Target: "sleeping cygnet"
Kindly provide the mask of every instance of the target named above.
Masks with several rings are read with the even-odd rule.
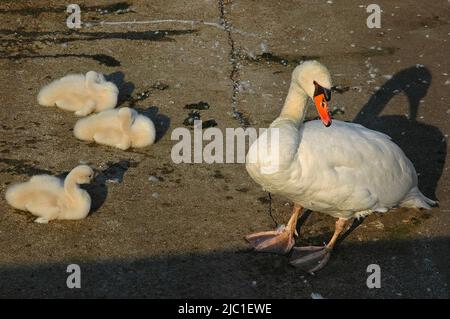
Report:
[[[107,110],[97,114],[78,120],[74,128],[74,134],[78,139],[88,141],[94,141],[97,143],[112,146],[120,149],[125,150],[131,147],[138,148],[147,146],[154,143],[156,134],[153,122],[145,116],[139,114],[134,110],[127,107],[113,110]]]
[[[8,189],[5,196],[8,204],[17,209],[29,212],[38,217],[34,222],[41,223],[48,223],[48,221],[57,219],[64,220],[76,220],[85,218],[89,213],[91,205],[91,199],[88,193],[84,190],[80,188],[78,184],[85,184],[90,182],[94,174],[93,170],[89,166],[81,165],[74,168],[67,176],[64,181],[56,177],[48,175],[41,175],[33,176],[29,181],[12,185]]]
[[[62,109],[74,112],[78,116],[85,116],[93,112],[99,112],[107,109],[111,109],[115,107],[117,103],[119,90],[114,83],[106,81],[103,75],[94,71],[90,71],[85,74],[72,74],[56,80],[45,86],[41,89],[38,95],[38,104],[45,106],[56,106]]]

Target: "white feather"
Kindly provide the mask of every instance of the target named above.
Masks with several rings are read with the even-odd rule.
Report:
[[[78,116],[84,116],[94,112],[99,112],[103,110],[115,108],[118,97],[118,89],[114,83],[106,81],[102,74],[90,70],[86,75],[80,74],[72,74],[56,80],[45,86],[41,89],[38,95],[38,104],[45,106],[56,106],[62,109],[74,112]]]
[[[5,195],[6,200],[8,204],[17,209],[27,211],[38,217],[35,221],[39,223],[45,223],[51,220],[58,219],[62,219],[73,220],[85,218],[89,212],[91,204],[91,199],[88,193],[80,188],[78,184],[88,183],[93,176],[93,172],[91,168],[85,165],[81,165],[74,168],[68,175],[63,183],[59,178],[48,175],[43,175],[33,176],[28,182],[20,183],[10,186]]]
[[[155,127],[152,121],[148,118],[138,114],[135,110],[126,107],[118,109],[104,111],[79,120],[74,127],[74,134],[78,139],[88,141],[94,141],[98,143],[111,146],[125,150],[131,147],[144,147],[154,143],[156,134]]]

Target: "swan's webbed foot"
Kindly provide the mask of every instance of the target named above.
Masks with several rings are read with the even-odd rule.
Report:
[[[343,231],[346,225],[347,219],[339,218],[336,222],[335,226],[335,230],[333,235],[328,244],[324,246],[318,246],[298,247],[294,248],[293,253],[291,257],[290,264],[307,272],[313,274],[318,271],[322,269],[327,263],[330,259],[331,253],[336,243],[339,236]]]
[[[130,140],[128,138],[127,140],[120,142],[122,143],[116,144],[116,147],[122,150],[126,150],[130,148],[131,144]]]
[[[43,217],[39,217],[35,219],[34,222],[37,223],[44,224],[48,224],[49,222],[49,220]]]
[[[295,243],[294,236],[296,234],[296,227],[298,216],[301,211],[301,207],[295,204],[292,215],[287,225],[288,226],[283,226],[273,231],[268,231],[251,234],[244,238],[254,247],[256,251],[265,252],[284,254],[288,253],[291,250]]]
[[[244,238],[254,247],[256,251],[262,252],[266,252],[282,254],[286,254],[291,250],[295,243],[292,231],[287,228],[283,226],[284,227],[274,231],[268,231],[251,234]]]
[[[327,246],[308,246],[306,247],[295,247],[290,260],[290,264],[307,272],[313,274],[323,268],[327,263],[330,257],[332,249]]]
[[[80,117],[89,115],[89,114],[93,112],[95,108],[95,103],[93,100],[89,100],[82,108],[74,113],[76,116],[80,116]]]
[[[130,147],[128,145],[124,144],[117,144],[116,147],[122,150],[126,150]]]
[[[84,109],[79,110],[74,113],[77,116],[82,117],[86,116],[91,113],[92,113],[92,109],[82,108]]]

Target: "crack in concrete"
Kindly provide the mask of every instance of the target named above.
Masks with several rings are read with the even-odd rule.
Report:
[[[240,83],[239,74],[239,58],[240,60],[239,52],[232,34],[233,28],[231,22],[227,19],[225,11],[225,0],[218,0],[219,11],[220,15],[220,23],[224,29],[227,34],[229,47],[230,45],[229,61],[231,65],[231,69],[229,77],[233,84],[232,92],[231,107],[231,114],[234,118],[238,120],[241,125],[245,127],[250,124],[248,119],[243,113],[238,110],[238,96]]]
[[[135,21],[137,20],[129,21],[92,21],[82,22],[82,26],[90,28],[89,27],[109,25],[134,25],[157,24],[187,24],[193,26],[202,25],[217,28],[221,30],[225,30],[224,25],[215,22],[211,22],[200,20],[191,20],[169,19],[162,19],[160,20],[151,20]],[[257,37],[258,35],[254,33],[247,32],[237,29],[230,27],[230,32],[236,33],[244,36],[248,36]]]

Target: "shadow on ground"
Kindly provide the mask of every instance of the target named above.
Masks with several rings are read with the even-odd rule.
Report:
[[[168,130],[170,126],[170,118],[167,116],[163,114],[159,113],[159,108],[155,106],[152,106],[145,109],[143,108],[135,108],[135,109],[138,113],[147,117],[152,120],[155,126],[156,134],[156,138],[155,142],[158,142],[165,134]]]
[[[104,170],[98,172],[92,183],[81,186],[90,194],[92,200],[90,214],[95,213],[104,203],[108,195],[108,189],[106,185],[107,182],[122,183],[124,175],[128,169],[131,165],[130,161],[126,160],[122,160],[115,163],[110,162]]]
[[[319,293],[326,298],[416,298],[423,297],[448,298],[449,292],[447,284],[450,280],[448,271],[449,255],[445,253],[450,244],[450,238],[434,238],[397,241],[356,242],[344,243],[332,258],[328,266],[314,277],[308,275],[288,265],[287,257],[268,254],[259,254],[252,251],[224,251],[208,253],[194,253],[179,255],[166,255],[135,259],[123,259],[89,262],[78,260],[71,260],[63,263],[5,266],[0,266],[0,297],[6,298],[19,297],[126,297],[183,298],[225,298],[229,297],[244,298],[309,298],[312,292]],[[81,268],[81,289],[67,289],[66,284],[67,274],[66,269],[69,263],[78,263]],[[366,285],[367,275],[366,269],[369,264],[378,264],[381,268],[381,289],[368,289]],[[432,256],[425,255],[425,251],[429,252]]]
[[[116,72],[115,72],[105,76],[105,80],[112,82],[116,85],[119,90],[118,101],[117,105],[119,106],[125,102],[128,98],[130,96],[131,96],[135,88],[135,85],[131,82],[126,82],[125,79],[125,75],[122,71],[118,71]]]

